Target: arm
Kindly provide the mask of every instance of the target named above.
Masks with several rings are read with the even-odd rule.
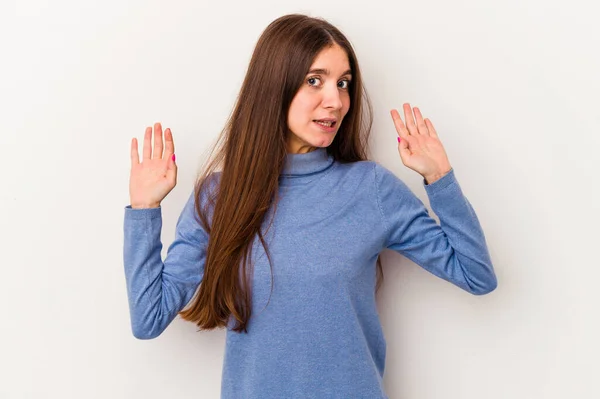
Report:
[[[125,208],[124,227],[124,250],[123,255],[132,332],[135,337],[141,339],[151,339],[160,335],[180,311],[192,298],[203,276],[208,236],[199,222],[194,209],[195,200],[193,191],[179,217],[176,227],[175,238],[168,250],[164,263],[161,258],[162,243],[160,237],[162,225],[161,207],[142,209],[132,209],[130,205]]]
[[[439,217],[441,226],[437,224],[423,204],[398,177],[380,165],[375,163],[375,177],[377,193],[383,223],[386,229],[385,247],[402,254],[433,274],[475,295],[481,295],[493,291],[498,285],[483,232],[474,210],[462,192],[453,170],[430,184],[424,184],[432,209]]]

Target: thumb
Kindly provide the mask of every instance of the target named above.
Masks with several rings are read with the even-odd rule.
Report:
[[[410,150],[408,148],[408,144],[407,140],[400,137],[398,137],[398,148],[400,156],[404,162],[411,154]]]
[[[173,154],[171,158],[169,160],[167,166],[167,176],[171,179],[175,179],[177,174],[177,165],[175,161],[175,154]]]
[[[175,163],[176,157],[174,153],[169,160],[169,161],[167,165],[167,169],[170,170],[176,170],[177,168],[176,161]]]

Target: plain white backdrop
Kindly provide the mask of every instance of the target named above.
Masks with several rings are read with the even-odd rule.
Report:
[[[377,298],[388,346],[384,383],[391,398],[413,399],[600,398],[598,305],[600,189],[598,183],[600,116],[600,30],[593,2],[525,0],[448,2],[440,0],[408,2],[373,0],[358,3],[336,0],[226,2],[114,0],[3,1],[0,7],[1,222],[0,357],[0,398],[219,398],[225,331],[197,332],[194,325],[177,318],[158,339],[137,341],[131,334],[122,259],[124,206],[128,205],[129,147],[132,136],[141,141],[145,127],[159,121],[173,130],[179,171],[178,184],[163,203],[163,256],[173,238],[175,222],[192,187],[203,156],[222,128],[232,108],[257,38],[271,21],[284,14],[298,12],[326,18],[341,29],[353,42],[375,110],[371,158],[398,174],[428,206],[420,176],[401,163],[389,110],[409,101],[434,122],[464,192],[476,210],[485,232],[499,281],[497,290],[487,296],[475,297],[435,277],[395,252],[383,252],[385,283]]]

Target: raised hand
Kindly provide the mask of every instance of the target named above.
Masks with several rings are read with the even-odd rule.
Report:
[[[173,136],[168,127],[165,132],[165,147],[163,148],[162,128],[160,123],[155,123],[154,128],[154,146],[152,150],[152,127],[147,127],[144,135],[143,152],[143,159],[140,164],[137,139],[133,138],[131,144],[131,169],[129,190],[130,194],[130,203],[132,208],[156,208],[171,190],[175,187],[177,180],[177,167],[175,163]]]
[[[398,147],[399,154],[404,165],[415,171],[423,176],[428,184],[431,184],[446,174],[452,169],[443,146],[430,120],[426,118],[424,120],[418,108],[414,106],[414,111],[416,118],[416,123],[409,103],[405,103],[403,106],[406,123],[405,126],[397,110],[392,108],[391,115],[400,140]]]

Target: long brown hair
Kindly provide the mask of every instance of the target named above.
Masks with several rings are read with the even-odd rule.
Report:
[[[260,228],[270,207],[277,208],[280,174],[283,170],[287,153],[286,142],[288,132],[287,115],[292,100],[300,88],[314,60],[322,49],[337,44],[347,52],[353,78],[349,88],[350,107],[333,141],[326,151],[338,162],[344,163],[367,160],[368,143],[372,122],[372,109],[366,92],[363,87],[359,66],[350,42],[338,29],[325,20],[297,14],[279,17],[267,27],[258,40],[234,108],[211,153],[216,152],[197,180],[195,188],[196,211],[209,237],[201,285],[187,309],[179,312],[183,319],[194,322],[203,330],[226,327],[231,315],[238,321],[233,331],[247,331],[246,327],[251,314],[250,271],[248,267],[252,244],[256,236],[260,239],[272,268],[271,258]],[[382,282],[383,270],[378,256],[376,292]],[[208,198],[204,207],[201,206],[201,193]],[[208,220],[208,213],[212,213],[212,222]],[[222,171],[215,171],[222,164]]]

